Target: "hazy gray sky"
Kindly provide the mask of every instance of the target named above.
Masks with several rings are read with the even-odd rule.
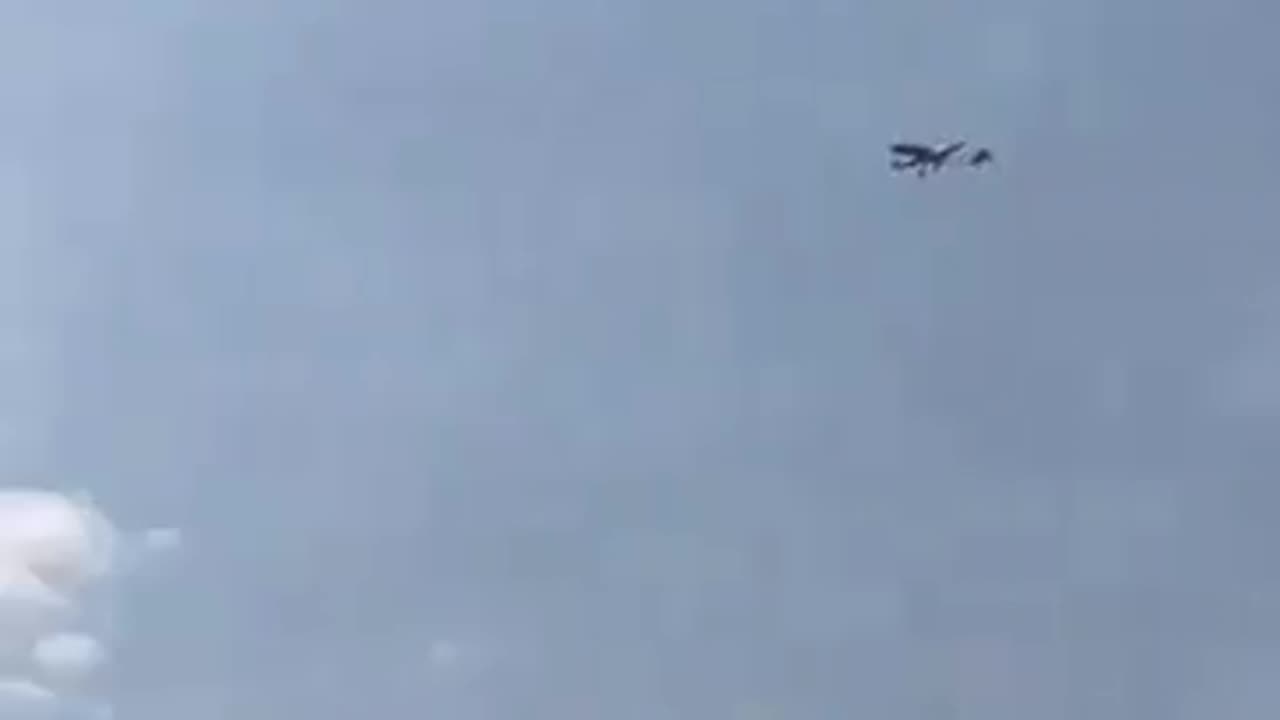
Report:
[[[122,718],[875,718],[1019,720],[1026,718],[1273,718],[1279,705],[1280,578],[1271,559],[1280,322],[1276,242],[1268,236],[1280,185],[1271,133],[1280,118],[1272,35],[1280,10],[1243,2],[874,0],[353,2],[223,3],[14,4],[3,18],[0,201],[4,402],[0,461],[16,482],[90,490],[122,523],[179,525],[190,541],[179,574],[135,589],[124,620],[115,681]],[[956,135],[996,149],[998,166],[918,180],[887,174],[886,142]]]

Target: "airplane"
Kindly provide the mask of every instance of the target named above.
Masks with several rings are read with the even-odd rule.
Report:
[[[892,169],[900,171],[915,168],[918,177],[924,177],[930,169],[936,172],[957,152],[967,145],[964,141],[958,141],[935,147],[912,143],[895,143],[890,146],[891,152],[896,156],[891,164]]]

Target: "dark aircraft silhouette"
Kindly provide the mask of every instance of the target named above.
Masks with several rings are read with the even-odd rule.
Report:
[[[954,154],[967,145],[962,140],[935,147],[912,143],[895,143],[890,146],[891,152],[896,156],[890,166],[898,172],[915,168],[918,177],[924,177],[929,170],[938,171],[947,163]]]
[[[994,162],[994,156],[990,149],[986,148],[979,148],[968,160],[968,166],[975,167]]]

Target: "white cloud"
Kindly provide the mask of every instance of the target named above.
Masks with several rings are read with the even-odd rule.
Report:
[[[119,531],[87,498],[37,490],[0,489],[0,669],[0,720],[49,716],[66,708],[101,709],[110,707],[103,700],[90,697],[95,673],[108,661],[108,650],[97,636],[92,617],[93,587],[108,580],[117,570],[116,554],[120,539]],[[137,540],[141,551],[176,549],[181,537],[177,530],[167,529],[142,532]]]
[[[52,691],[28,679],[22,678],[0,678],[0,720],[25,720],[39,718],[54,718],[59,708],[58,698]]]
[[[143,533],[143,544],[146,549],[152,551],[171,551],[176,550],[182,546],[183,540],[181,532],[174,528],[153,528]]]
[[[107,659],[107,653],[101,642],[91,635],[79,632],[64,632],[47,635],[36,642],[32,652],[32,658],[40,672],[51,686],[61,690],[77,692],[90,680],[93,674]]]
[[[51,590],[64,595],[74,594],[89,582],[109,572],[115,542],[115,529],[87,501],[50,492],[23,490],[0,491],[0,564],[23,567],[33,574]]]

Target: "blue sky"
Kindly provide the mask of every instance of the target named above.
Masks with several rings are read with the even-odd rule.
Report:
[[[12,338],[1,352],[0,461],[16,483],[89,491],[123,526],[177,525],[189,543],[177,572],[146,579],[130,593],[114,677],[121,718],[432,716],[455,718],[647,717],[1264,718],[1280,703],[1267,672],[1280,657],[1280,630],[1266,610],[1280,595],[1269,553],[1280,316],[1269,227],[1275,200],[1273,10],[1240,2],[776,2],[320,2],[19,6],[3,10],[0,311]],[[955,136],[995,148],[998,166],[917,180],[886,173],[888,141]]]

